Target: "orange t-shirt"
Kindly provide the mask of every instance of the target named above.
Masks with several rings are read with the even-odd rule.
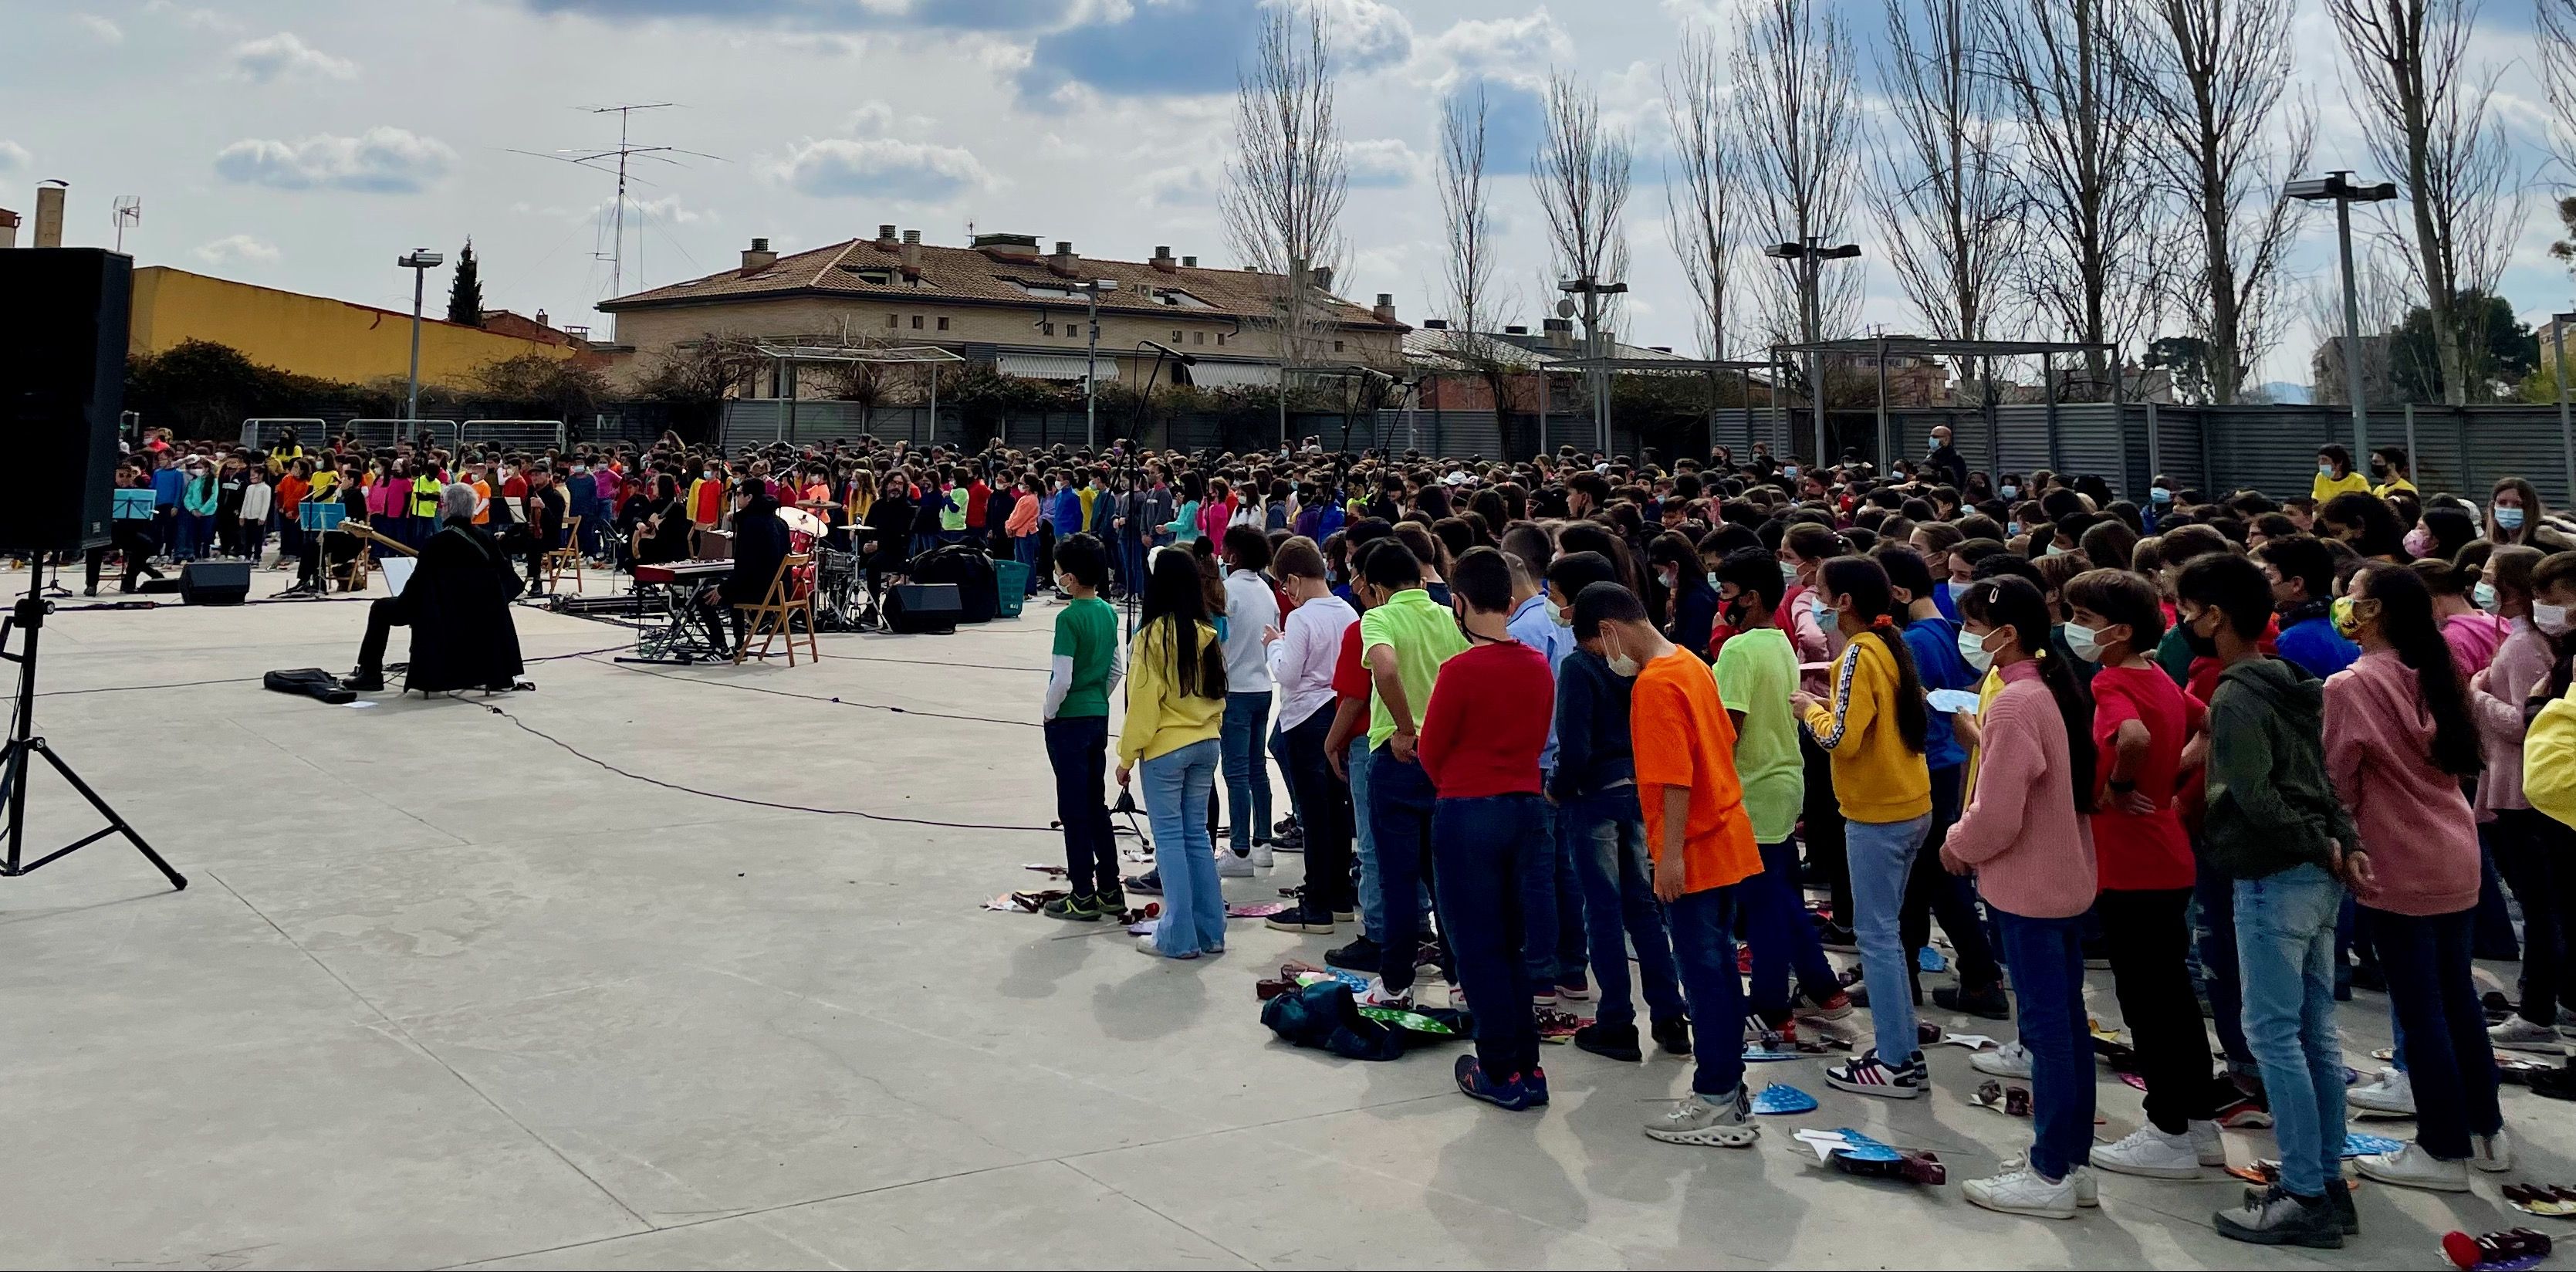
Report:
[[[1678,649],[1643,666],[1632,690],[1631,725],[1636,777],[1650,852],[1660,860],[1666,841],[1661,787],[1676,786],[1690,789],[1688,822],[1684,834],[1685,891],[1695,892],[1736,883],[1761,871],[1761,861],[1734,762],[1735,733],[1708,665],[1687,650]]]

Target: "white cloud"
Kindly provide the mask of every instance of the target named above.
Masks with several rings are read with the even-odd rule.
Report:
[[[14,172],[25,169],[32,163],[33,157],[29,151],[13,142],[0,138],[0,173]]]
[[[188,8],[168,0],[148,0],[142,11],[147,16],[193,30],[214,31],[220,32],[238,29],[239,24],[222,13],[209,8]]]
[[[443,176],[458,158],[456,152],[442,141],[381,125],[358,136],[317,135],[293,141],[246,139],[225,147],[213,160],[217,174],[233,182],[290,190],[331,189],[373,193],[415,193]]]
[[[200,245],[191,252],[200,261],[214,265],[241,263],[254,264],[274,264],[282,258],[278,248],[247,234],[235,234]]]
[[[1352,69],[1365,70],[1403,62],[1413,51],[1414,30],[1404,14],[1381,0],[1314,0],[1331,29],[1335,58]]]
[[[898,134],[918,134],[926,131],[936,123],[928,116],[901,113],[884,101],[872,99],[863,103],[850,114],[844,124],[844,131],[854,136],[890,136]]]
[[[1198,163],[1170,166],[1146,172],[1134,182],[1142,196],[1140,202],[1148,206],[1183,206],[1209,204],[1215,201],[1224,180],[1222,169],[1217,160],[1210,159]]]
[[[992,186],[994,179],[972,152],[960,147],[879,137],[859,139],[811,139],[792,145],[787,155],[766,166],[766,175],[800,193],[816,197],[875,197],[914,202],[937,202],[964,191]]]
[[[101,42],[112,45],[122,44],[126,36],[120,26],[108,18],[93,14],[74,14],[75,21]]]
[[[282,78],[319,78],[350,80],[357,78],[358,64],[307,45],[293,32],[280,32],[273,35],[243,42],[234,46],[230,53],[235,76],[256,83],[269,83]]]
[[[1410,184],[1421,171],[1421,157],[1400,139],[1387,138],[1349,142],[1345,147],[1349,184],[1354,187],[1392,187]]]
[[[1417,76],[1445,88],[1459,75],[1480,75],[1516,83],[1536,83],[1543,79],[1551,66],[1574,60],[1574,41],[1543,6],[1522,17],[1460,21],[1423,44],[1416,62]]]

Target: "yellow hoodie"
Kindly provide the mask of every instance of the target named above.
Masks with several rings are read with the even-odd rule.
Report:
[[[1894,707],[1900,689],[1897,666],[1886,642],[1901,638],[1890,632],[1867,632],[1850,640],[1836,663],[1828,701],[1811,705],[1804,720],[1809,733],[1830,756],[1833,788],[1845,818],[1871,824],[1901,823],[1930,814],[1928,767],[1923,753],[1908,746],[1899,729]]]
[[[1126,685],[1126,711],[1119,746],[1122,767],[1157,758],[1195,743],[1219,738],[1227,692],[1222,684],[1198,686],[1203,693],[1213,690],[1214,696],[1182,696],[1176,683],[1177,653],[1172,639],[1173,621],[1159,618],[1139,631],[1132,646]],[[1219,646],[1213,626],[1199,622],[1197,648],[1202,653]]]
[[[2546,705],[2532,722],[2523,741],[2524,795],[2531,807],[2563,823],[2576,827],[2576,699],[2565,697]]]

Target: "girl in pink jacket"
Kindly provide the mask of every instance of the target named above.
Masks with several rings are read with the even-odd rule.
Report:
[[[2463,680],[2435,621],[2431,595],[2420,575],[2403,566],[2372,564],[2358,573],[2332,610],[2336,628],[2359,645],[2362,656],[2324,685],[2323,741],[2327,772],[2355,819],[2364,865],[2356,868],[2361,918],[2379,951],[2415,1097],[2416,1141],[2392,1153],[2360,1157],[2360,1172],[2382,1182],[2441,1191],[2467,1192],[2471,1163],[2488,1172],[2510,1169],[2511,1146],[2501,1125],[2496,1070],[2471,966],[2472,928],[2482,877],[2475,821],[2458,779],[2480,772],[2483,756]]]
[[[1964,624],[1958,639],[1962,656],[1976,671],[1995,670],[2004,684],[1981,720],[1961,712],[1961,733],[1977,739],[1979,757],[1966,808],[1940,847],[1942,864],[1954,873],[1977,872],[1980,892],[2000,928],[2032,1084],[2034,1140],[2023,1167],[1963,1186],[1971,1203],[2002,1212],[2053,1218],[2072,1218],[2093,1139],[2094,1082],[2088,1017],[2083,999],[2082,917],[2093,903],[2098,879],[2089,822],[2095,781],[2091,707],[2068,664],[2050,650],[2051,615],[2041,592],[2024,578],[2002,576],[1974,583],[1956,597]]]

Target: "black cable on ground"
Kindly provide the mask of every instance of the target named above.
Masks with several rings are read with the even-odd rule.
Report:
[[[486,703],[477,703],[486,710],[505,719],[524,732],[541,739],[574,756],[618,776],[660,788],[726,802],[770,809],[824,815],[853,817],[875,822],[949,829],[1058,835],[1061,829],[1054,826],[1025,826],[953,822],[876,813],[861,810],[815,807],[771,801],[696,788],[632,772],[591,755],[535,727],[502,708]]]

